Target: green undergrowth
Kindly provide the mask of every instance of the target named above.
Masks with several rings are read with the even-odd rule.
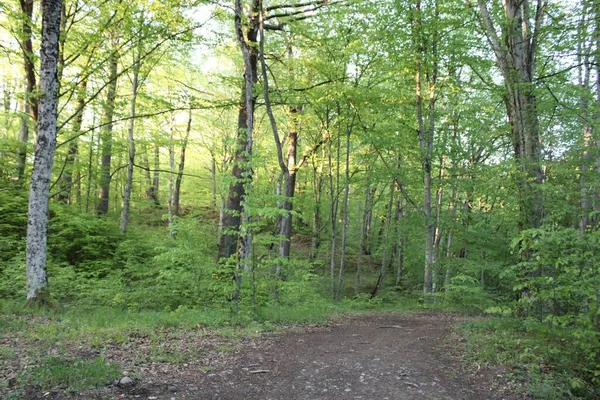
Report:
[[[86,388],[103,386],[118,378],[121,372],[120,366],[116,363],[108,362],[102,357],[97,357],[86,360],[69,360],[56,357],[53,357],[48,359],[42,364],[33,368],[28,374],[22,374],[21,377],[23,384],[31,386],[38,387],[43,390],[53,388],[59,386],[66,386],[68,390],[76,392]]]
[[[588,346],[576,344],[577,331],[573,329],[554,327],[532,319],[504,318],[478,319],[462,326],[463,333],[466,338],[466,351],[467,359],[477,363],[486,363],[490,365],[504,365],[509,373],[508,379],[521,388],[524,393],[537,399],[553,400],[558,399],[600,399],[600,388],[596,384],[598,377],[589,367],[589,354],[597,344],[597,338],[590,338]]]

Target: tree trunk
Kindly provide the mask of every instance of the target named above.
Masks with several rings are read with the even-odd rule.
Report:
[[[521,216],[520,224],[522,229],[541,227],[543,216],[543,199],[540,186],[544,180],[544,173],[541,166],[541,148],[534,79],[536,66],[537,38],[546,8],[546,0],[538,0],[532,28],[530,5],[528,1],[516,0],[504,0],[504,19],[500,24],[502,28],[502,41],[499,37],[484,0],[478,0],[479,12],[488,41],[496,57],[496,62],[502,74],[506,91],[504,97],[509,123],[514,152],[518,167],[516,182],[518,188]]]
[[[191,107],[188,111],[188,118],[186,130],[185,135],[182,142],[180,154],[180,160],[175,184],[175,188],[173,204],[173,214],[178,217],[180,216],[180,201],[181,187],[183,176],[185,164],[185,158],[186,150],[191,130],[192,116],[192,110]],[[216,179],[213,185],[213,202],[216,196]],[[214,169],[214,158],[212,158],[212,165]]]
[[[391,227],[394,200],[395,190],[395,180],[390,186],[390,195],[387,208],[386,218],[383,224],[384,236],[382,242],[382,255],[380,273],[375,287],[371,295],[373,297],[377,296],[383,286],[388,259],[387,259],[389,251],[389,242]]]
[[[431,40],[432,64],[431,71],[426,73],[429,98],[428,115],[429,127],[425,128],[424,116],[423,85],[422,79],[423,71],[423,59],[427,50],[427,43],[422,31],[422,20],[421,1],[417,0],[415,7],[415,18],[413,22],[413,34],[415,38],[416,60],[417,68],[415,80],[416,86],[416,97],[418,132],[424,187],[424,211],[426,236],[425,251],[425,260],[423,292],[426,294],[431,292],[433,288],[433,272],[437,263],[435,245],[436,224],[432,208],[432,159],[435,129],[435,91],[437,80],[437,34],[435,30]],[[434,5],[437,21],[437,0]]]
[[[128,132],[128,142],[129,146],[128,151],[127,176],[123,194],[123,200],[121,214],[120,230],[122,234],[126,233],[128,227],[130,206],[130,202],[132,190],[136,150],[135,145],[134,134],[136,111],[136,104],[139,85],[139,77],[141,54],[140,46],[138,44],[137,54],[135,58],[133,69],[131,108]]]
[[[86,101],[86,92],[87,80],[83,79],[78,85],[77,104],[77,114],[74,119],[73,124],[73,138],[70,139],[64,166],[59,183],[60,183],[60,193],[57,199],[64,204],[72,204],[72,190],[75,162],[79,153],[78,143],[83,121],[83,114]]]
[[[361,274],[363,257],[365,253],[366,237],[366,233],[369,214],[371,213],[372,207],[372,191],[370,185],[370,174],[371,170],[369,167],[366,172],[367,176],[367,183],[365,189],[365,195],[364,206],[359,243],[359,250],[358,255],[356,276],[355,291],[355,295],[360,293],[361,278]]]
[[[103,125],[100,135],[102,144],[101,153],[101,171],[97,210],[98,215],[105,215],[108,213],[110,196],[111,174],[112,142],[113,121],[115,105],[118,71],[118,55],[117,51],[118,47],[118,35],[115,30],[111,35],[111,52],[109,58],[109,82],[107,86],[107,96],[106,101],[103,105]]]
[[[337,140],[336,174],[334,178],[334,174],[332,160],[332,145],[330,140],[329,145],[328,160],[329,170],[330,214],[331,232],[331,243],[330,266],[332,296],[334,299],[337,290],[335,277],[336,267],[337,243],[337,219],[339,200],[339,188],[340,140],[340,134],[338,131]],[[338,108],[338,116],[339,114],[339,106]]]
[[[341,252],[338,283],[335,298],[336,302],[340,300],[341,293],[343,289],[344,273],[346,258],[347,243],[349,219],[348,201],[350,189],[350,141],[351,127],[347,125],[346,144],[345,167],[345,180],[343,202],[342,225]]]
[[[211,176],[212,189],[211,204],[211,209],[215,211],[217,210],[218,185],[216,159],[214,154],[211,150],[211,164],[210,168]]]
[[[87,183],[86,194],[85,209],[85,213],[88,214],[93,184],[93,164],[95,155],[94,153],[95,131],[93,127],[91,131],[91,136],[88,149],[89,153],[88,157],[87,174]],[[95,127],[96,119],[96,114],[94,110],[92,120],[92,126]],[[98,149],[100,144],[98,140]]]
[[[154,201],[155,205],[160,205],[159,188],[160,190],[160,146],[157,144],[155,144],[154,149],[154,158],[153,165],[154,169],[152,179],[152,198]]]
[[[42,33],[41,44],[40,89],[41,95],[38,124],[38,137],[31,180],[28,210],[28,222],[26,244],[26,271],[27,303],[32,304],[43,304],[49,302],[49,292],[46,265],[46,256],[49,192],[56,142],[57,94],[57,61],[58,63],[60,25],[62,0],[42,0]]]
[[[247,189],[251,187],[252,177],[251,160],[253,141],[255,98],[252,89],[257,80],[257,55],[256,48],[260,13],[259,0],[254,0],[246,22],[243,13],[241,0],[236,0],[234,21],[237,39],[242,53],[244,64],[244,81],[238,115],[238,125],[236,141],[236,147],[232,172],[233,181],[230,185],[226,208],[223,218],[222,234],[220,239],[218,255],[220,259],[228,258],[236,254],[239,245],[241,258],[246,258],[250,256],[246,235],[240,232],[242,216],[248,214],[244,206],[246,199]],[[241,275],[237,275],[235,279],[241,279]]]
[[[168,220],[169,234],[171,238],[176,238],[176,232],[174,224],[174,202],[175,192],[174,183],[175,165],[174,142],[174,117],[172,114],[171,119],[171,130],[169,140],[169,144],[168,148],[169,154],[169,168],[170,172],[169,177],[169,199],[167,204],[168,212]]]
[[[399,286],[402,280],[404,272],[404,245],[406,241],[405,234],[400,226],[400,224],[404,216],[404,211],[403,198],[401,194],[398,194],[398,198],[396,206],[396,212],[397,232],[398,236],[397,240],[396,267],[396,279],[395,286]]]
[[[27,153],[27,145],[29,138],[29,116],[34,124],[37,123],[39,114],[37,97],[35,93],[36,84],[35,63],[35,58],[33,53],[32,34],[34,0],[19,0],[23,21],[21,29],[22,37],[21,46],[23,55],[25,79],[26,83],[24,104],[20,122],[20,128],[18,140],[21,144],[18,149],[17,178],[19,182],[23,182]]]

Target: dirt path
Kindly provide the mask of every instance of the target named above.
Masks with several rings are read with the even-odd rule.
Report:
[[[257,339],[249,339],[223,351],[211,353],[203,360],[174,368],[157,366],[141,373],[133,386],[125,387],[114,385],[92,393],[84,398],[171,399],[222,399],[231,400],[304,399],[308,400],[329,399],[487,399],[518,399],[494,383],[500,371],[484,370],[473,374],[460,366],[457,336],[450,336],[452,324],[456,323],[456,317],[440,314],[416,313],[387,313],[378,315],[347,318],[327,326],[305,329],[301,332],[262,336]]]

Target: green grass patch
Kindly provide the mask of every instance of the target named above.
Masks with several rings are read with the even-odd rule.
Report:
[[[25,374],[21,375],[21,381],[24,386],[34,386],[43,390],[47,390],[59,387],[75,391],[80,391],[84,389],[104,386],[116,379],[120,376],[121,369],[119,365],[115,363],[108,362],[102,357],[98,357],[88,360],[68,360],[54,357],[48,359],[41,365],[35,367]]]
[[[600,399],[600,389],[593,383],[593,379],[582,367],[582,361],[587,357],[578,346],[573,346],[573,330],[549,326],[537,321],[512,318],[494,318],[465,323],[462,327],[463,333],[467,340],[466,345],[467,358],[474,362],[506,366],[510,372],[510,378],[529,395],[537,399],[553,400],[564,399]]]

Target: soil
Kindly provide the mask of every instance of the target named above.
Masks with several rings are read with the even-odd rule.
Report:
[[[462,361],[463,340],[451,329],[461,318],[447,314],[433,313],[379,313],[375,315],[346,317],[324,326],[298,327],[284,333],[259,335],[235,340],[219,337],[208,339],[196,333],[196,340],[186,335],[171,337],[163,343],[162,351],[179,349],[179,354],[188,354],[184,362],[145,362],[144,354],[150,352],[146,338],[141,338],[136,342],[104,349],[100,352],[105,358],[117,360],[128,369],[126,373],[134,379],[133,385],[121,385],[116,382],[106,387],[68,396],[64,392],[36,393],[29,391],[26,398],[33,399],[217,399],[235,400],[302,399],[310,400],[365,399],[480,399],[493,400],[522,398],[512,392],[501,368],[482,368]]]

